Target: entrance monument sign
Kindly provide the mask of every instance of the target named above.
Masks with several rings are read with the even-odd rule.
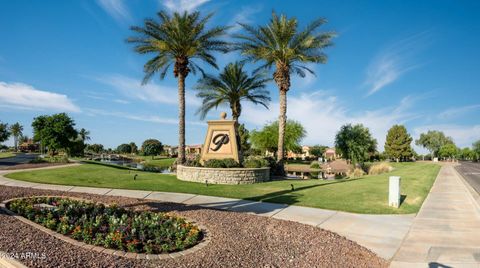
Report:
[[[239,161],[239,157],[237,140],[235,132],[235,120],[226,120],[226,113],[222,111],[220,120],[214,120],[208,121],[208,128],[206,138],[203,147],[201,158],[202,163],[207,160],[212,159],[222,159],[231,158],[238,162]]]

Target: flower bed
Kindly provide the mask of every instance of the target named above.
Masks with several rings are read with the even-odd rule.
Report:
[[[8,205],[8,209],[26,218],[47,228],[85,243],[112,249],[117,249],[135,253],[159,254],[183,250],[197,244],[202,238],[202,231],[196,226],[182,218],[163,213],[158,213],[146,211],[139,212],[123,209],[115,205],[107,206],[103,204],[58,197],[33,197],[13,200]]]

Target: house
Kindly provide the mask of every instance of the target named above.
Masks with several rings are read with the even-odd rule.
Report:
[[[201,155],[201,153],[203,145],[202,144],[199,144],[195,145],[186,145],[185,148],[186,155]],[[170,156],[177,156],[178,154],[178,146],[170,146],[166,145],[165,147],[164,145],[164,151]]]
[[[27,141],[22,143],[18,146],[18,150],[24,152],[34,152],[39,151],[39,144],[34,142],[32,139],[28,139]]]
[[[324,153],[323,155],[325,159],[329,160],[331,161],[336,159],[339,158],[337,154],[336,155],[336,151],[335,148],[327,148]]]
[[[291,158],[295,159],[299,158],[303,160],[304,160],[307,158],[313,157],[310,153],[310,148],[312,147],[308,146],[305,145],[301,147],[301,152],[295,153],[297,152],[289,151],[287,153],[287,158]]]

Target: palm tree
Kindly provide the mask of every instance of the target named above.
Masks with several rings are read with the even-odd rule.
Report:
[[[334,33],[328,32],[317,32],[317,29],[327,21],[324,19],[318,19],[314,21],[302,31],[298,31],[297,21],[295,18],[289,19],[284,15],[278,16],[273,12],[272,17],[268,25],[256,27],[239,23],[247,34],[238,34],[234,36],[240,41],[236,44],[235,49],[240,51],[247,61],[258,62],[262,62],[262,64],[257,70],[274,68],[273,78],[279,89],[280,100],[279,133],[277,159],[278,165],[283,166],[286,117],[287,105],[287,92],[290,88],[290,79],[291,75],[298,75],[303,78],[308,73],[314,74],[315,73],[304,64],[311,63],[326,63],[327,57],[323,52],[323,49],[331,45],[331,40],[334,36]]]
[[[15,151],[17,151],[18,147],[18,143],[19,139],[23,133],[23,126],[19,123],[18,122],[12,125],[11,125],[10,129],[10,133],[13,135],[14,139],[14,143]]]
[[[91,139],[89,135],[90,135],[90,131],[86,130],[87,129],[82,128],[79,132],[78,134],[81,140],[84,142]]]
[[[203,120],[206,115],[211,109],[216,108],[220,105],[228,104],[231,110],[232,118],[235,122],[235,133],[238,138],[239,118],[242,110],[241,101],[249,101],[255,104],[259,104],[268,109],[267,105],[270,100],[269,93],[265,88],[267,83],[272,79],[266,78],[264,74],[258,73],[249,76],[243,69],[243,64],[236,62],[227,65],[218,77],[207,75],[200,79],[196,87],[198,91],[197,96],[202,99],[202,105],[197,112]],[[243,154],[240,148],[239,153],[241,162]]]
[[[212,16],[212,14],[202,18],[199,12],[194,12],[190,13],[186,12],[180,14],[176,12],[170,15],[163,11],[158,13],[159,22],[152,19],[145,19],[143,27],[132,27],[131,29],[140,35],[129,39],[127,41],[135,44],[135,51],[141,54],[151,54],[155,55],[144,66],[145,75],[142,84],[146,84],[151,79],[154,74],[159,73],[160,79],[164,78],[170,66],[173,64],[173,74],[178,80],[179,112],[179,144],[178,163],[185,163],[185,79],[191,71],[195,75],[198,69],[203,75],[203,69],[196,63],[196,59],[202,61],[218,69],[214,55],[212,53],[216,51],[227,52],[229,48],[227,42],[217,39],[226,34],[227,27],[214,27],[208,30],[204,28]]]

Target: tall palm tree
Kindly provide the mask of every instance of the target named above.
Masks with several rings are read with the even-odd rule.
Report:
[[[18,143],[19,139],[23,133],[23,126],[19,123],[18,122],[10,126],[10,132],[14,138],[14,143],[15,151],[19,150],[18,149]]]
[[[268,25],[255,27],[244,24],[240,24],[246,33],[234,35],[239,40],[234,49],[241,51],[246,60],[254,62],[262,62],[262,65],[257,69],[274,69],[273,78],[278,87],[280,98],[279,132],[277,160],[280,166],[283,166],[286,117],[287,105],[287,92],[290,88],[290,79],[291,75],[298,75],[303,78],[308,73],[314,74],[315,73],[304,64],[311,63],[326,63],[327,57],[323,52],[323,49],[331,45],[331,40],[335,34],[331,32],[317,32],[317,29],[327,21],[324,19],[318,19],[309,24],[302,32],[298,30],[298,24],[295,18],[289,19],[284,15],[278,16],[273,12],[272,17]]]
[[[78,133],[79,136],[82,141],[84,142],[91,139],[89,135],[90,135],[90,131],[86,130],[87,129],[82,128]]]
[[[176,12],[170,15],[163,11],[158,13],[158,21],[151,19],[145,19],[143,27],[131,27],[133,31],[140,35],[129,39],[127,41],[135,44],[135,51],[141,54],[151,54],[155,55],[144,66],[145,76],[142,83],[145,84],[151,79],[154,74],[159,73],[160,79],[164,78],[170,66],[173,64],[173,74],[178,80],[179,112],[179,144],[178,163],[185,163],[185,79],[191,71],[195,75],[197,71],[204,73],[201,67],[197,64],[196,60],[202,61],[218,69],[215,58],[212,53],[216,51],[227,52],[229,48],[227,42],[217,39],[226,34],[227,27],[214,27],[210,29],[206,30],[206,24],[212,16],[212,14],[202,18],[199,12],[185,12],[181,14]]]
[[[243,64],[236,62],[227,65],[218,77],[207,75],[198,81],[196,88],[198,90],[197,97],[202,98],[202,105],[197,112],[203,120],[207,113],[214,108],[225,104],[230,106],[232,118],[235,122],[235,133],[238,138],[239,118],[242,110],[241,101],[247,101],[261,105],[268,109],[267,105],[270,100],[269,91],[265,89],[266,85],[271,79],[266,77],[261,73],[257,73],[250,76],[243,69]],[[242,160],[243,153],[239,148],[240,160]]]

